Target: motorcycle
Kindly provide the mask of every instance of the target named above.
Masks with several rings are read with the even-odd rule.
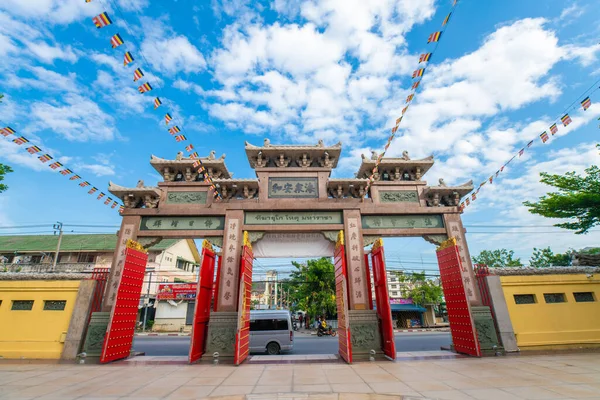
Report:
[[[293,320],[292,322],[293,326],[293,330],[296,331],[298,331],[299,328],[296,320]]]
[[[317,336],[321,337],[324,336],[330,336],[334,337],[338,334],[337,333],[331,326],[328,326],[326,329],[321,327],[320,326],[317,330]]]

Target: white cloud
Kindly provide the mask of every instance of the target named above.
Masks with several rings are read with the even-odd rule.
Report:
[[[195,92],[216,99],[218,104],[209,105],[212,116],[228,118],[224,109],[232,109],[234,102],[243,110],[253,109],[257,114],[268,118],[253,118],[252,133],[272,132],[293,141],[314,141],[318,138],[337,141],[336,136],[356,140],[363,130],[371,130],[371,124],[382,125],[389,116],[386,104],[408,91],[400,87],[399,76],[409,73],[414,56],[407,54],[404,35],[416,24],[433,16],[433,0],[423,0],[408,2],[401,0],[353,1],[349,2],[329,0],[285,3],[278,1],[271,5],[273,9],[287,16],[300,15],[302,21],[285,24],[283,17],[270,26],[257,22],[249,24],[238,21],[225,28],[222,39],[223,47],[213,52],[210,62],[216,78],[222,85],[220,89]],[[180,81],[177,86],[185,90],[196,90],[195,86]],[[227,119],[231,126],[236,127],[236,121]],[[247,133],[249,126],[239,124]]]
[[[159,20],[143,17],[141,21],[143,25],[149,28],[144,31],[146,36],[141,45],[141,50],[146,58],[152,66],[156,70],[166,74],[173,75],[179,72],[192,73],[200,72],[206,68],[206,61],[203,55],[197,47],[189,41],[187,37],[176,33],[171,26],[165,23],[164,20]]]
[[[0,4],[0,9],[3,9],[12,14],[25,18],[30,18],[46,20],[58,24],[67,24],[85,17],[93,16],[103,11],[102,5],[98,2],[87,3],[81,0],[3,0]]]
[[[34,42],[27,42],[26,44],[28,49],[36,56],[37,60],[41,61],[45,63],[53,63],[56,59],[68,61],[72,63],[76,62],[78,59],[71,46],[64,46],[64,49],[60,46],[51,46],[45,42],[32,43]]]
[[[502,179],[499,185],[487,185],[480,191],[477,201],[473,202],[471,207],[467,207],[466,216],[475,211],[497,216],[485,224],[494,225],[541,226],[541,228],[521,228],[507,229],[504,234],[473,235],[468,238],[471,245],[490,249],[489,243],[504,243],[500,247],[505,247],[520,252],[529,252],[534,247],[541,248],[550,246],[555,252],[563,252],[570,248],[576,249],[588,246],[597,246],[600,236],[598,228],[586,235],[577,235],[572,231],[550,226],[564,221],[531,214],[522,203],[526,201],[537,201],[539,197],[557,189],[540,183],[539,172],[547,172],[553,174],[562,174],[573,171],[580,174],[591,165],[600,165],[600,156],[594,142],[581,144],[576,147],[561,149],[557,151],[551,151],[544,160],[532,160],[525,163],[517,177]],[[535,232],[526,234],[521,232]]]
[[[76,169],[79,171],[88,171],[98,177],[109,176],[114,176],[115,174],[114,166],[101,164],[76,164]]]
[[[56,133],[71,141],[77,141],[81,142],[90,141],[103,141],[114,140],[118,134],[114,126],[114,121],[112,117],[104,112],[97,104],[88,98],[73,94],[68,94],[63,98],[63,102],[51,104],[40,102],[33,103],[31,107],[32,131],[41,131],[47,129],[51,129]]]
[[[65,75],[47,69],[42,67],[32,67],[28,69],[34,76],[34,78],[28,78],[9,73],[5,75],[6,80],[5,84],[9,87],[20,88],[27,87],[39,89],[45,91],[53,91],[78,92],[80,89],[76,80],[77,77],[75,73],[69,73]]]

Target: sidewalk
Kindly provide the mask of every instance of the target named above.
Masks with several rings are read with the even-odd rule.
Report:
[[[71,365],[0,361],[0,399],[116,399],[169,399],[262,400],[281,399],[326,400],[475,399],[488,400],[600,398],[600,359],[597,352],[580,354],[542,355],[499,357],[477,359],[469,358],[369,362],[350,365],[340,363],[328,364],[291,364],[227,366],[199,365],[133,365],[121,362],[104,365]]]

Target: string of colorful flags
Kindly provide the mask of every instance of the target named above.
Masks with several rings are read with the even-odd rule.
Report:
[[[395,125],[391,128],[391,132],[383,151],[378,157],[370,175],[367,184],[363,197],[367,195],[370,187],[375,180],[374,176],[377,174],[380,163],[388,149],[394,139],[400,124],[404,116],[415,98],[416,94],[426,70],[425,66],[421,67],[421,63],[428,63],[437,50],[441,38],[447,29],[458,4],[458,0],[453,0],[450,12],[447,14],[442,23],[441,30],[431,33],[428,38],[427,44],[435,43],[434,48],[429,52],[424,53],[419,56],[418,64],[419,66],[412,74],[413,83],[411,87],[411,92],[407,97],[405,101],[405,107],[402,109],[401,114],[395,121]]]
[[[546,144],[559,130],[559,123],[564,127],[566,127],[573,122],[569,112],[576,107],[579,107],[576,102],[566,109],[563,116],[558,119],[558,118],[550,125],[548,129],[544,131],[535,138],[530,141],[506,162],[493,174],[487,179],[480,183],[478,187],[468,194],[466,196],[464,201],[459,206],[461,211],[462,211],[478,198],[477,197],[482,187],[484,187],[487,183],[492,184],[512,161],[516,158],[522,157],[525,153],[535,142],[538,137],[542,144]],[[579,102],[580,105],[584,111],[588,110],[592,104],[590,96],[600,88],[596,88],[591,92],[589,92],[589,88],[584,94],[585,98]]]
[[[30,155],[37,155],[38,160],[43,163],[51,162],[48,166],[53,170],[58,170],[61,175],[68,177],[72,181],[80,181],[79,186],[83,188],[91,187],[88,192],[88,194],[93,195],[98,191],[98,188],[92,185],[89,181],[85,180],[79,175],[75,173],[70,169],[66,167],[60,162],[56,160],[49,154],[44,151],[38,146],[31,143],[28,139],[23,136],[19,136],[15,130],[9,126],[0,129],[0,134],[6,138],[10,138],[12,134],[16,137],[11,141],[19,146],[28,145],[25,149]],[[104,205],[109,205],[113,208],[116,208],[119,203],[108,196],[103,192],[101,190],[96,199],[101,201],[104,197]],[[119,206],[119,212],[123,211],[123,206]]]
[[[188,157],[195,160],[193,164],[199,174],[203,175],[205,183],[209,184],[213,192],[214,197],[218,200],[223,199],[212,179],[209,175],[190,140],[181,131],[183,130],[178,125],[174,123],[171,113],[166,112],[164,119],[167,126],[173,123],[173,126],[169,127],[167,131],[173,136],[176,142],[185,142],[185,149],[188,154]],[[98,29],[114,24],[106,11],[91,19]],[[126,43],[118,32],[110,38],[110,43],[113,49],[114,49]],[[145,82],[138,87],[140,94],[148,93],[154,89],[149,82]],[[123,63],[125,67],[134,62],[135,58],[130,51],[126,51],[124,55],[124,59]],[[141,68],[137,67],[133,73],[133,81],[136,82],[145,76]],[[163,102],[159,97],[155,97],[153,101],[155,110],[162,106]],[[140,57],[145,60],[145,58],[140,50]],[[93,0],[85,0],[88,4]]]

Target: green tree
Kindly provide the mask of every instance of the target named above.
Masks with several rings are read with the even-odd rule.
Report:
[[[289,301],[294,304],[296,308],[306,311],[313,318],[319,315],[336,316],[337,312],[335,297],[335,279],[334,266],[329,258],[322,258],[308,261],[305,265],[295,262],[291,262],[295,268],[291,273],[290,278],[283,287],[289,291]]]
[[[572,251],[562,254],[554,254],[550,247],[543,249],[539,249],[535,248],[529,262],[530,266],[537,268],[553,266],[567,266],[571,265],[571,255]]]
[[[571,222],[558,223],[553,226],[574,230],[576,234],[585,234],[592,228],[600,224],[600,168],[594,165],[585,170],[585,177],[570,171],[564,175],[550,174],[544,172],[540,173],[542,183],[555,187],[559,191],[549,193],[541,197],[538,202],[524,202],[523,204],[528,207],[531,213],[550,218],[562,218],[571,219]]]
[[[403,292],[404,297],[412,298],[414,304],[421,305],[431,304],[438,305],[443,301],[443,291],[441,286],[433,280],[427,278],[424,271],[420,273],[399,274],[399,278],[401,281],[409,283],[410,288]]]
[[[515,267],[522,266],[520,258],[514,258],[514,251],[505,249],[499,249],[495,250],[484,250],[480,252],[478,256],[473,257],[474,264],[482,264],[486,265],[491,268],[508,267]]]
[[[6,174],[9,173],[13,172],[12,168],[10,166],[6,165],[0,163],[0,182],[4,180]],[[8,186],[4,184],[0,183],[0,193],[1,193],[7,190]]]

